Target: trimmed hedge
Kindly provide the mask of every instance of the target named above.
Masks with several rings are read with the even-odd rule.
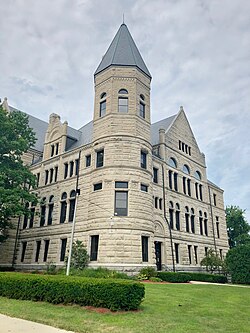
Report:
[[[157,276],[158,277],[164,281],[175,283],[186,283],[190,281],[198,281],[216,283],[226,283],[227,281],[227,277],[222,275],[218,275],[205,273],[182,272],[159,272],[158,271]]]
[[[79,277],[39,275],[16,273],[0,273],[0,295],[11,298],[38,301],[44,301],[56,304],[62,303],[65,304],[73,303],[85,306],[105,307],[113,310],[133,310],[138,308],[144,297],[145,293],[143,284],[137,282],[125,280],[105,279],[94,279]]]
[[[157,275],[157,277],[164,281],[168,282],[177,283],[186,283],[190,281],[191,279],[189,273],[185,273],[171,272],[158,272]]]

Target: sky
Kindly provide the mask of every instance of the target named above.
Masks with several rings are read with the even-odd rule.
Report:
[[[236,205],[246,210],[246,218],[250,223],[250,178],[248,174],[250,167],[250,99],[250,0],[111,0],[0,0],[1,9],[0,32],[0,98],[7,97],[10,105],[46,121],[52,112],[60,114],[62,121],[67,120],[70,126],[78,128],[93,119],[94,88],[93,74],[122,22],[124,13],[125,21],[153,78],[151,85],[151,117],[154,122],[177,113],[181,105],[183,106],[201,151],[205,153],[208,178],[224,189],[225,205]]]

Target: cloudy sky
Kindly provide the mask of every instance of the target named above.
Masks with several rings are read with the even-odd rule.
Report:
[[[122,22],[122,15],[125,14],[125,21],[152,75],[151,109],[153,122],[174,114],[179,110],[179,106],[183,105],[201,150],[205,153],[208,169],[208,178],[225,190],[225,205],[238,205],[247,211],[246,217],[250,223],[250,136],[249,132],[250,122],[250,0],[244,0],[111,0],[0,0],[1,7],[0,34],[0,98],[7,96],[10,105],[47,121],[49,116],[53,112],[60,114],[63,121],[67,120],[72,127],[78,128],[92,119],[93,109],[93,74],[106,50]]]

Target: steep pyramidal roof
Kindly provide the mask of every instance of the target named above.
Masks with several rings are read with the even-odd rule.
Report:
[[[123,23],[120,27],[118,31],[110,45],[102,60],[94,74],[95,75],[99,73],[110,66],[114,65],[115,66],[134,66],[138,68],[148,76],[151,78],[150,73],[146,66],[134,41],[126,25]]]

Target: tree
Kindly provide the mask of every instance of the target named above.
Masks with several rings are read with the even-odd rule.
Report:
[[[232,280],[233,283],[246,284],[250,284],[250,243],[243,245],[239,245],[229,250],[226,256],[225,263],[226,261],[227,268],[230,274],[231,274]]]
[[[213,249],[209,249],[207,252],[206,256],[201,260],[201,266],[206,267],[207,272],[209,272],[213,273],[214,271],[218,271],[222,270],[225,274],[225,265],[223,260],[215,253]]]
[[[229,241],[229,247],[232,248],[236,246],[245,244],[250,243],[250,237],[249,233],[250,229],[250,225],[247,222],[244,215],[245,211],[241,209],[237,206],[229,206],[227,207],[226,208],[226,215],[227,229]]]
[[[29,213],[28,208],[28,202],[37,202],[36,195],[29,192],[30,188],[35,188],[36,184],[36,178],[30,171],[28,167],[23,164],[22,155],[35,144],[35,134],[29,126],[27,115],[19,111],[7,112],[0,105],[0,243],[4,241],[8,236],[8,230],[13,227],[10,219],[18,216]]]
[[[86,248],[82,242],[83,241],[76,240],[74,243],[73,241],[72,250],[70,265],[71,268],[81,270],[85,268],[88,264],[89,260],[89,256],[87,252]],[[67,267],[68,258],[67,256],[65,262],[65,263]]]

